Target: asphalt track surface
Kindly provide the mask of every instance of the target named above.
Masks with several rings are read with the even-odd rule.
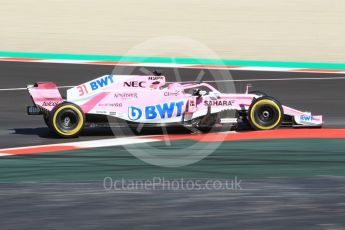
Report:
[[[252,90],[262,91],[276,98],[283,104],[305,111],[310,111],[316,115],[324,115],[325,127],[345,127],[345,110],[344,103],[345,93],[344,86],[345,79],[330,79],[336,77],[345,77],[341,74],[309,73],[291,73],[256,71],[231,71],[231,76],[234,80],[259,79],[274,79],[267,81],[248,81],[234,82],[234,89],[238,92],[244,92],[246,84],[253,84]],[[53,64],[9,62],[0,62],[1,89],[16,88],[23,88],[27,84],[42,81],[52,81],[61,86],[77,85],[103,75],[112,73],[119,74],[145,74],[158,68],[140,67],[117,67],[113,73],[114,66],[79,65],[75,64]],[[51,133],[46,127],[41,116],[26,116],[26,105],[33,105],[26,90],[14,90],[12,91],[0,91],[0,148],[18,147],[23,146],[54,143],[58,143],[62,141]],[[220,74],[227,78],[228,70],[173,69],[165,68],[159,68],[167,78],[167,81],[194,81],[200,79],[205,81],[219,79]],[[78,140],[85,140],[112,137],[111,130],[102,129],[85,131]],[[303,78],[303,80],[278,80],[287,78]],[[220,89],[231,82],[217,84]],[[310,78],[318,78],[330,80],[310,80]],[[77,141],[72,139],[63,141]],[[63,95],[65,90],[61,89]]]
[[[158,191],[127,192],[105,191],[101,181],[82,183],[29,183],[0,183],[0,222],[3,229],[43,228],[48,229],[100,229],[137,229],[175,229],[179,227],[191,229],[276,229],[280,228],[309,229],[344,229],[343,215],[345,211],[344,202],[344,177],[335,176],[319,177],[278,178],[273,175],[269,178],[244,180],[244,190],[228,192],[214,190],[201,192],[175,191]],[[345,127],[344,86],[344,79],[330,79],[344,75],[312,73],[285,73],[258,71],[230,71],[234,80],[257,79],[276,79],[274,80],[249,82],[254,85],[253,90],[260,90],[279,99],[283,104],[303,110],[324,115],[326,127]],[[55,143],[62,142],[46,128],[40,116],[26,116],[26,106],[32,104],[26,90],[15,90],[13,91],[0,91],[0,148]],[[7,62],[0,62],[0,70],[1,88],[23,88],[26,84],[41,81],[52,81],[60,85],[76,85],[102,75],[112,73],[114,66],[109,66]],[[111,131],[102,129],[84,131],[78,140],[89,140],[113,137]],[[183,81],[193,81],[201,74],[199,69],[179,69],[178,73]],[[156,68],[142,68],[118,67],[115,72],[119,74],[140,74]],[[202,80],[212,80],[212,76],[228,70],[204,70]],[[176,81],[176,70],[165,68],[158,68],[163,71],[169,81]],[[236,92],[243,92],[247,82],[235,82]],[[278,80],[286,78],[303,78],[303,80]],[[30,164],[29,158],[23,157],[18,159]],[[31,174],[41,174],[33,166]],[[312,78],[321,78],[326,80],[309,80]],[[218,161],[211,158],[210,162]]]
[[[242,191],[161,191],[163,190],[128,192],[105,191],[100,184],[88,183],[73,183],[15,184],[10,186],[6,184],[0,184],[0,200],[3,214],[0,218],[2,229],[37,229],[37,225],[41,229],[162,229],[273,229],[313,229],[321,230],[344,229],[343,221],[344,205],[344,179],[326,178],[251,180],[245,181]]]

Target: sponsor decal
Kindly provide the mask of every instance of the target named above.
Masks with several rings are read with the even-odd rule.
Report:
[[[104,107],[122,107],[122,103],[106,103],[102,104],[99,104],[99,106]]]
[[[96,111],[96,114],[107,114],[107,111]]]
[[[115,112],[109,112],[109,115],[112,116],[116,116],[118,114]]]
[[[83,95],[88,93],[88,90],[85,84],[77,86],[77,89],[79,93],[79,96],[83,96]]]
[[[92,90],[92,91],[96,90],[100,88],[102,88],[109,85],[110,83],[111,85],[114,81],[113,80],[113,76],[111,75],[109,75],[104,77],[91,82],[90,81],[90,86]]]
[[[313,116],[309,115],[301,115],[300,118],[301,121],[313,121]]]
[[[166,118],[170,118],[172,117],[175,110],[176,110],[176,117],[177,117],[181,116],[182,112],[182,107],[184,103],[185,102],[182,101],[178,102],[173,102],[161,104],[150,106],[146,106],[143,110],[139,108],[132,106],[129,107],[128,116],[130,120],[137,120],[144,116],[146,120],[147,119],[149,120],[159,118],[163,119]]]
[[[180,91],[177,91],[173,92],[164,92],[164,96],[178,96],[180,93]]]
[[[131,107],[128,107],[128,115],[129,119],[135,121],[133,120],[137,120],[141,118],[142,114],[142,110],[139,108],[133,106],[129,106]]]
[[[158,80],[164,80],[164,77],[162,76],[150,76],[149,75],[148,80],[153,80],[151,81]]]
[[[237,118],[221,118],[220,123],[237,123],[237,121],[238,123]]]
[[[38,102],[39,101],[55,101],[58,99],[55,97],[50,97],[52,98],[48,97],[43,97],[45,98],[39,98]]]
[[[44,101],[42,104],[42,106],[55,106],[61,103],[59,102],[61,101]]]
[[[141,88],[145,87],[144,85],[145,81],[132,81],[128,82],[124,82],[124,85],[122,86],[127,87],[143,87]]]
[[[138,98],[138,94],[136,93],[114,93],[114,98],[124,98],[122,99],[127,98]]]
[[[232,106],[233,102],[232,100],[205,100],[204,103],[205,106]]]
[[[196,104],[194,100],[189,100],[189,106],[191,107],[195,107],[196,105]]]
[[[27,109],[27,113],[30,115],[37,115],[41,114],[41,109],[39,107],[33,106],[28,106]]]

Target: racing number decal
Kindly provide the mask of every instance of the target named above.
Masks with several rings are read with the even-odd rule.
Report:
[[[81,96],[82,96],[89,93],[88,90],[88,88],[86,84],[88,84],[89,88],[89,90],[94,91],[107,86],[114,83],[113,77],[112,75],[108,75],[108,76],[103,77],[90,82],[82,85],[77,86],[78,95]]]
[[[83,95],[88,93],[88,92],[87,88],[85,84],[84,84],[82,85],[81,85],[77,87],[79,94],[79,96],[83,96]]]

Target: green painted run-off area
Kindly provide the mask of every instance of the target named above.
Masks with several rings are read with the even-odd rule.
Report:
[[[143,162],[130,154],[125,148],[121,146],[64,152],[44,153],[33,155],[14,156],[0,157],[0,182],[59,181],[101,181],[107,176],[118,179],[151,179],[155,177],[162,177],[172,179],[176,178],[225,179],[231,179],[236,176],[240,178],[287,177],[339,176],[345,176],[345,140],[335,139],[302,139],[298,140],[278,140],[254,141],[224,142],[214,153],[197,163],[187,166],[175,168],[158,167]],[[136,145],[137,148],[149,148],[146,146],[161,150],[178,149],[183,154],[183,149],[196,143],[192,141],[174,141],[170,146],[162,142],[157,142],[146,145]],[[196,150],[207,146],[207,143],[199,143]]]

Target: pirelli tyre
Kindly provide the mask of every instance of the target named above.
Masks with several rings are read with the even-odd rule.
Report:
[[[49,119],[50,128],[58,135],[65,138],[70,138],[77,137],[83,128],[85,123],[85,116],[83,112],[80,107],[72,103],[63,103],[58,105],[52,110],[50,114]]]
[[[280,103],[275,99],[270,97],[264,96],[253,101],[248,111],[248,120],[251,126],[256,130],[270,130],[279,127],[283,119],[284,115],[283,109]]]

